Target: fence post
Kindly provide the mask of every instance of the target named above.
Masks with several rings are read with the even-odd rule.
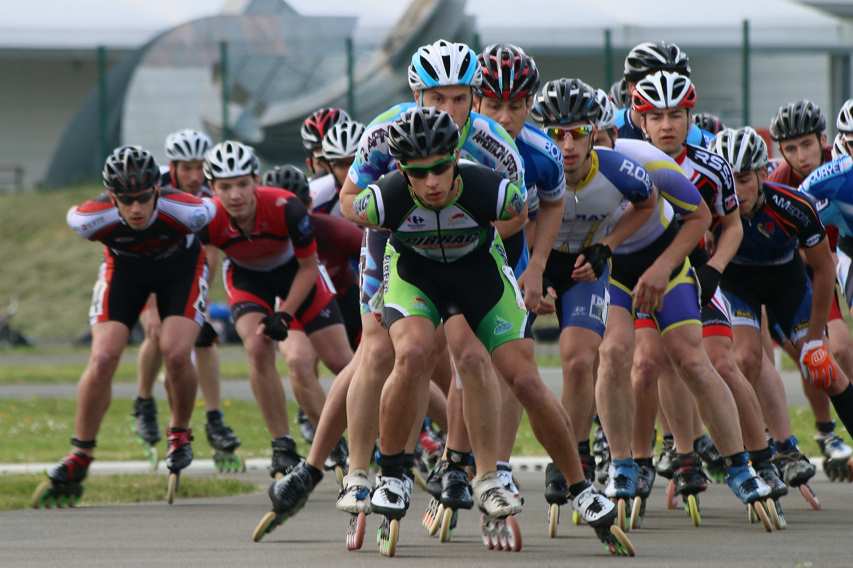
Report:
[[[109,153],[107,131],[108,106],[107,72],[107,55],[105,46],[98,46],[96,49],[96,58],[98,89],[98,147],[99,155],[96,163],[100,165]]]
[[[222,114],[222,140],[230,139],[229,112],[229,80],[228,57],[228,46],[226,41],[221,41],[219,45],[220,57],[220,68],[222,89],[221,92]]]
[[[355,61],[354,56],[354,44],[352,36],[346,38],[346,54],[347,76],[347,108],[350,116],[354,117],[356,113],[355,104],[354,66]]]
[[[610,28],[606,28],[604,31],[604,44],[603,48],[604,52],[604,62],[605,84],[605,88],[608,88],[613,82],[613,62],[612,33]]]
[[[750,35],[750,27],[749,20],[743,20],[742,27],[742,118],[743,126],[750,125],[750,103],[751,99],[750,88],[750,60],[751,56]]]

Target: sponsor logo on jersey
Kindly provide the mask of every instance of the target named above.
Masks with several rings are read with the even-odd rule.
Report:
[[[512,323],[498,316],[496,318],[496,322],[495,327],[493,333],[495,335],[502,335],[506,333],[512,331],[513,327]]]
[[[548,148],[551,157],[558,161],[562,161],[562,155],[560,150],[555,143],[549,143]]]
[[[766,222],[757,224],[756,227],[759,233],[760,233],[767,238],[770,238],[775,231],[775,223],[772,221],[768,221]]]
[[[208,221],[208,217],[204,210],[197,210],[192,213],[189,223],[189,226],[192,231],[196,232],[202,229],[206,225]]]
[[[809,248],[814,246],[818,244],[823,238],[823,234],[817,234],[810,236],[805,242],[805,246]]]
[[[804,187],[809,187],[819,182],[843,173],[845,170],[845,160],[836,160],[824,164],[819,167],[809,176],[804,184]]]
[[[731,194],[724,199],[724,209],[727,211],[731,211],[738,207],[738,200],[736,194]]]
[[[778,193],[771,193],[771,201],[780,209],[784,211],[803,225],[808,225],[810,222],[808,217],[795,205],[789,199]]]
[[[301,235],[306,236],[311,235],[311,224],[310,219],[306,214],[299,222],[297,228]]]
[[[462,233],[449,235],[444,234],[408,235],[404,233],[399,235],[405,244],[413,248],[428,249],[434,249],[438,248],[453,249],[464,248],[471,244],[478,242],[479,238],[478,232],[466,232]]]
[[[496,163],[502,165],[509,179],[514,180],[519,179],[516,155],[512,152],[498,140],[483,130],[477,130],[472,137],[473,142],[477,143],[481,148],[494,157]]]
[[[423,226],[425,222],[425,218],[422,217],[414,214],[409,217],[408,217],[407,221],[410,225],[417,226]]]
[[[816,201],[815,206],[816,210],[819,212],[824,210],[829,204],[829,198],[828,200],[827,198]]]
[[[371,196],[370,192],[364,192],[355,199],[353,205],[354,211],[357,216],[362,219],[366,219],[366,213],[370,203]]]
[[[647,189],[651,190],[652,185],[650,176],[648,174],[643,168],[629,160],[625,159],[620,166],[619,171],[642,182]]]

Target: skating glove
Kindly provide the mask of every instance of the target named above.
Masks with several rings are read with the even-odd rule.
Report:
[[[583,249],[581,253],[592,268],[596,278],[599,278],[607,265],[608,260],[612,257],[612,252],[609,246],[601,243],[597,243]]]
[[[261,322],[264,326],[264,334],[276,341],[284,341],[287,337],[290,324],[293,320],[293,316],[284,311],[277,311],[270,315],[265,316]]]
[[[701,303],[700,308],[705,306],[710,302],[718,287],[722,274],[715,268],[707,264],[697,268],[696,272],[701,291]]]
[[[831,385],[834,380],[838,379],[840,374],[840,370],[832,358],[828,350],[827,343],[823,340],[812,340],[806,342],[802,348],[799,360],[801,370],[811,383],[820,388],[827,390]]]

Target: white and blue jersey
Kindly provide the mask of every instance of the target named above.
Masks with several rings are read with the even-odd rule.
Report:
[[[629,107],[617,110],[615,117],[615,124],[618,131],[619,138],[644,140],[645,136],[640,126],[634,124],[631,119]],[[710,148],[713,143],[715,138],[714,134],[691,123],[687,134],[686,143],[704,148]]]
[[[799,189],[803,192],[810,195],[816,202],[816,208],[822,222],[826,225],[835,225],[842,236],[853,236],[853,159],[849,156],[843,156],[835,160],[823,164],[816,169],[804,180]]]
[[[528,193],[528,214],[532,219],[538,209],[539,201],[556,202],[563,198],[565,191],[565,176],[563,168],[561,150],[541,129],[529,123],[525,123],[515,141],[524,163],[525,175],[525,181]]]

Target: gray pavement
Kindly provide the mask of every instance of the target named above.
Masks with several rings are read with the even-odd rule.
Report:
[[[524,547],[521,553],[489,552],[481,544],[477,515],[464,511],[452,542],[445,545],[427,537],[419,521],[426,502],[423,492],[417,490],[409,515],[403,521],[397,559],[380,558],[374,541],[378,517],[370,516],[363,550],[347,553],[344,543],[345,516],[334,509],[336,487],[328,477],[317,489],[305,509],[258,544],[250,542],[251,530],[268,508],[268,499],[261,489],[269,480],[257,472],[245,476],[259,483],[259,493],[228,498],[184,500],[171,507],[163,503],[92,507],[55,511],[20,511],[0,513],[0,565],[37,567],[114,566],[328,566],[332,565],[373,566],[380,564],[407,566],[584,566],[659,567],[664,566],[835,567],[852,565],[853,510],[852,485],[816,481],[813,486],[824,504],[822,512],[811,511],[797,492],[784,500],[789,529],[768,534],[757,525],[748,525],[744,509],[724,486],[714,485],[701,497],[703,527],[693,528],[683,510],[664,510],[663,483],[659,480],[652,496],[643,529],[629,533],[638,551],[637,559],[610,558],[587,526],[573,527],[566,507],[557,540],[547,539],[541,473],[521,473],[520,480],[528,501],[520,518]],[[191,474],[183,482],[192,483]]]
[[[0,385],[0,399],[7,398],[76,398],[76,384],[14,384],[12,385]],[[785,371],[782,375],[790,406],[805,406],[807,402],[802,390],[800,377],[798,373]],[[221,384],[221,394],[224,399],[245,400],[254,400],[248,381],[234,380],[223,380]],[[554,368],[542,368],[540,371],[544,381],[558,396],[562,388],[562,374],[560,369]],[[136,396],[136,386],[131,383],[114,383],[113,388],[113,396],[117,398],[132,398]],[[162,383],[157,383],[155,396],[164,400],[165,394]],[[319,379],[327,391],[332,380],[329,376]],[[292,397],[289,381],[285,380],[285,386],[288,397]]]

